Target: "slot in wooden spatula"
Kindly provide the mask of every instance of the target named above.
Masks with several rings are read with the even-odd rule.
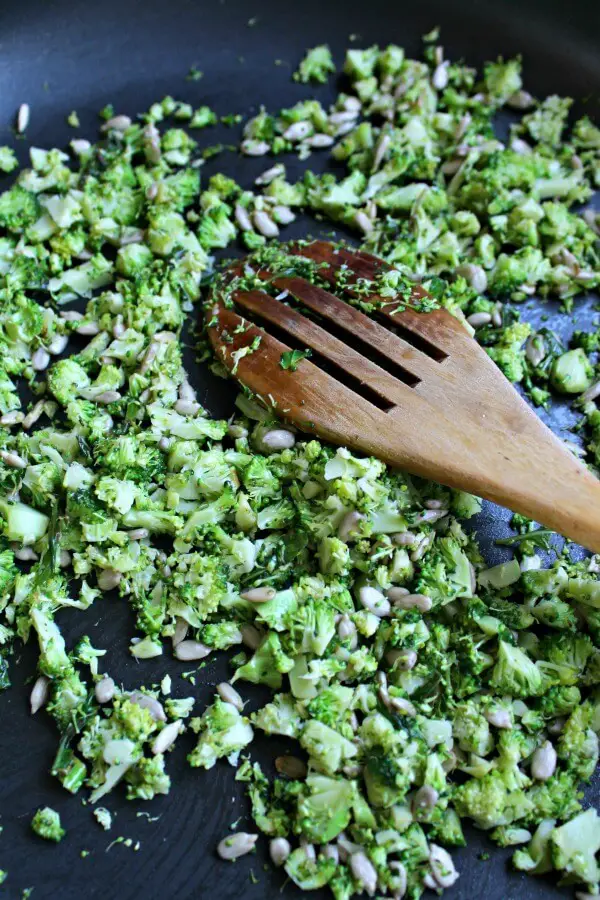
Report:
[[[393,466],[481,496],[519,512],[600,553],[600,483],[537,417],[462,324],[444,309],[425,313],[409,308],[398,311],[398,300],[382,305],[381,298],[372,297],[379,311],[369,317],[328,291],[301,277],[277,277],[265,271],[261,275],[278,289],[277,298],[262,290],[232,291],[233,306],[216,293],[207,309],[210,339],[220,359],[239,381],[273,406],[278,416],[304,432],[375,456]],[[391,267],[372,255],[340,249],[326,241],[295,246],[291,252],[322,264],[317,273],[336,291],[342,270],[345,293],[365,299],[364,284]],[[311,348],[311,359],[302,359],[294,372],[281,367],[282,353],[295,347]],[[241,353],[259,334],[262,340],[255,352]],[[421,287],[415,287],[411,300],[418,301],[427,296]]]

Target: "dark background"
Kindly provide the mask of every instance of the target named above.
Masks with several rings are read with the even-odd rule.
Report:
[[[316,88],[293,84],[290,77],[306,47],[328,41],[339,63],[354,34],[356,46],[394,41],[405,46],[409,54],[419,53],[419,35],[440,24],[447,56],[476,64],[499,55],[524,55],[526,86],[536,94],[565,93],[582,100],[581,109],[597,115],[600,90],[599,3],[580,0],[507,0],[496,2],[419,0],[413,3],[385,0],[305,0],[301,3],[233,0],[105,0],[101,3],[73,3],[57,0],[0,2],[0,143],[11,143],[25,162],[29,145],[63,146],[74,136],[96,137],[97,111],[108,102],[132,116],[168,93],[197,105],[207,103],[221,114],[252,111],[259,102],[273,110],[313,94],[325,102],[334,97],[330,86]],[[216,898],[298,897],[300,892],[284,881],[284,874],[265,869],[266,841],[260,843],[258,853],[231,865],[216,859],[214,845],[241,816],[238,828],[252,830],[246,802],[226,762],[207,773],[189,768],[183,759],[193,743],[191,735],[182,736],[167,763],[174,782],[170,796],[147,803],[127,803],[118,789],[104,800],[115,816],[111,832],[102,832],[81,796],[71,797],[47,774],[58,738],[47,715],[28,716],[28,698],[37,655],[31,646],[20,652],[12,666],[13,688],[0,695],[0,866],[10,872],[0,897],[17,900],[25,887],[34,886],[33,900],[106,900]],[[158,682],[168,670],[173,677],[173,696],[196,695],[199,712],[211,698],[214,684],[228,676],[225,658],[213,660],[198,673],[195,688],[178,676],[192,667],[165,657],[138,663],[127,654],[134,623],[124,602],[107,600],[84,614],[65,615],[61,620],[70,641],[87,632],[95,645],[109,649],[102,666],[129,688]],[[475,832],[468,848],[455,854],[461,878],[447,900],[555,898],[569,896],[549,879],[533,881],[508,870],[505,851],[496,850]],[[33,811],[46,803],[59,810],[69,835],[58,848],[33,837],[28,829]],[[202,400],[216,415],[230,412],[232,390],[196,365],[191,350],[188,359]],[[530,303],[524,315],[535,322],[550,311],[550,323],[567,336],[573,327],[593,327],[595,298],[578,303],[576,316],[554,321],[555,307]],[[492,539],[508,533],[507,512],[486,505],[476,527],[490,562],[504,558]],[[246,185],[266,167],[265,160],[240,160],[233,151],[206,165],[207,174],[222,169]],[[32,107],[27,140],[15,140],[12,131],[17,108],[24,101]],[[240,130],[220,128],[199,132],[201,144],[237,143]],[[573,415],[560,404],[546,420],[562,435],[575,421]],[[252,751],[268,767],[281,745],[258,737]],[[286,234],[319,233],[314,223],[297,222]],[[67,126],[64,117],[76,108],[83,126],[75,132]],[[118,835],[141,843],[139,852],[120,844],[106,849]],[[205,72],[203,80],[193,83],[184,77],[193,64]],[[242,690],[257,706],[261,693]],[[598,803],[597,785],[588,792],[590,802]],[[314,168],[324,165],[317,154],[308,163]]]

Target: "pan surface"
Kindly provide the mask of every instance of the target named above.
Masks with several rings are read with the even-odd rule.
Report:
[[[524,55],[526,87],[536,94],[563,93],[584,101],[579,110],[598,117],[600,90],[600,5],[594,0],[505,0],[498,2],[424,0],[410,5],[399,0],[303,0],[302,4],[269,0],[104,0],[100,3],[70,3],[65,0],[19,0],[0,7],[0,143],[12,143],[25,163],[29,143],[44,147],[65,145],[73,136],[64,118],[74,108],[82,121],[81,135],[96,136],[97,111],[110,101],[118,112],[134,115],[168,93],[195,104],[206,103],[221,113],[250,113],[259,103],[276,110],[310,94],[328,102],[332,87],[308,88],[293,83],[290,77],[306,47],[328,41],[338,62],[354,34],[357,46],[394,41],[418,55],[419,35],[440,24],[446,55],[476,65],[500,55]],[[58,738],[47,716],[29,717],[27,684],[35,670],[35,649],[30,646],[19,652],[11,668],[13,687],[0,697],[0,867],[10,872],[0,897],[16,900],[32,885],[34,900],[166,900],[298,897],[301,893],[278,872],[266,868],[266,840],[260,843],[258,853],[231,865],[217,860],[213,848],[238,819],[237,829],[253,830],[241,785],[234,782],[234,771],[224,763],[207,773],[192,770],[185,761],[192,737],[184,737],[168,761],[174,783],[170,795],[145,804],[126,802],[118,791],[107,799],[115,820],[110,832],[103,832],[82,800],[66,794],[48,773]],[[199,711],[212,698],[213,685],[227,676],[226,659],[211,661],[199,674],[195,687],[180,678],[184,666],[168,660],[136,663],[127,652],[134,619],[117,599],[99,611],[93,628],[76,613],[60,620],[71,642],[88,632],[94,644],[108,649],[107,668],[129,688],[159,680],[167,671],[173,676],[173,696],[196,696]],[[469,847],[455,854],[461,878],[447,900],[529,900],[570,896],[550,879],[532,880],[508,870],[506,852],[493,848],[481,833],[469,831]],[[190,352],[189,369],[205,405],[215,414],[229,414],[235,389],[199,368]],[[59,849],[34,838],[28,829],[32,814],[42,804],[58,808],[69,835]],[[490,563],[506,558],[493,540],[507,533],[508,512],[486,505],[475,528]],[[549,326],[563,333],[591,325],[595,298],[579,302],[573,319],[553,318],[554,306],[530,304],[524,317],[535,323],[550,312]],[[264,161],[243,159],[231,152],[206,165],[206,174],[222,169],[246,186],[264,167]],[[31,122],[26,141],[15,142],[10,129],[22,101],[31,105]],[[283,743],[259,738],[251,749],[268,771]],[[576,421],[567,408],[557,404],[545,419],[561,435]],[[236,144],[239,132],[223,128],[200,140]],[[304,219],[288,230],[289,237],[320,232],[315,223]],[[205,73],[200,81],[184,78],[193,64]],[[598,778],[588,792],[588,801],[598,806]],[[117,837],[132,839],[133,847],[121,842],[106,850]]]

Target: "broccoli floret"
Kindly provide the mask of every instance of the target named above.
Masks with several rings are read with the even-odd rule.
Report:
[[[291,737],[298,737],[302,724],[302,718],[295,704],[292,696],[288,694],[277,694],[272,702],[267,704],[252,715],[251,720],[254,725],[270,735],[275,734]]]
[[[579,347],[563,354],[554,360],[550,374],[551,382],[555,389],[561,393],[571,394],[582,393],[590,386],[594,370],[583,348]]]
[[[57,400],[65,405],[91,384],[90,379],[83,367],[72,358],[57,361],[50,369],[48,375],[48,387]]]
[[[276,690],[280,688],[282,683],[282,675],[290,671],[294,665],[294,660],[285,654],[282,648],[280,640],[276,633],[270,633],[247,663],[236,670],[233,680],[243,679],[256,684],[262,683]]]
[[[11,502],[0,500],[0,512],[5,519],[4,532],[7,538],[11,541],[27,545],[34,544],[46,534],[49,523],[49,516],[19,501]]]
[[[385,750],[376,747],[368,751],[363,772],[368,800],[375,807],[389,808],[403,799],[410,787],[410,771]]]
[[[18,185],[14,185],[11,189],[0,194],[0,225],[10,231],[19,233],[24,231],[27,227],[35,222],[42,213],[36,196]]]
[[[543,638],[537,647],[536,654],[542,662],[542,668],[557,678],[563,685],[573,685],[579,683],[588,660],[594,651],[594,647],[591,640],[587,635],[581,634],[562,633]]]
[[[345,762],[355,757],[358,751],[355,745],[337,732],[317,720],[310,720],[305,725],[300,736],[300,743],[310,756],[312,763],[318,770],[330,775],[335,774]]]
[[[550,836],[550,842],[552,861],[555,868],[563,870],[569,875],[574,876],[576,880],[590,884],[596,884],[600,879],[600,868],[596,860],[596,855],[600,848],[600,820],[595,809],[590,808],[563,825],[553,830]]]
[[[537,696],[543,692],[543,678],[542,673],[538,667],[529,657],[525,651],[504,641],[500,640],[498,650],[497,660],[491,675],[490,683],[500,692],[516,697],[526,697]]]
[[[352,79],[363,79],[372,75],[378,60],[379,54],[379,49],[376,45],[363,50],[348,50],[345,57],[344,71]]]
[[[517,322],[503,330],[498,342],[490,347],[486,348],[489,355],[502,371],[507,378],[514,383],[518,383],[523,380],[526,370],[526,359],[524,347],[527,338],[531,332],[531,326],[526,323]]]
[[[65,829],[61,826],[61,822],[59,813],[50,807],[45,807],[37,810],[32,820],[31,825],[32,830],[39,836],[46,840],[56,842],[60,842],[66,834]]]
[[[356,789],[354,783],[343,779],[314,774],[308,776],[305,783],[306,793],[299,799],[297,811],[296,825],[301,834],[310,841],[319,840],[323,843],[333,840],[349,824],[352,807],[355,801]]]
[[[489,723],[473,702],[468,701],[457,706],[454,714],[453,733],[461,749],[484,757],[491,750],[493,743],[490,734]]]
[[[484,82],[486,91],[490,100],[496,104],[501,105],[505,103],[507,99],[520,90],[522,85],[521,74],[521,59],[513,59],[506,62],[500,56],[495,63],[487,63],[484,67]]]
[[[253,731],[247,718],[241,715],[232,704],[216,699],[214,703],[206,709],[201,718],[191,721],[192,728],[199,733],[198,743],[188,757],[190,765],[207,769],[212,768],[218,759],[226,756],[233,760],[237,759],[239,752],[253,740]]]
[[[168,795],[171,785],[171,780],[164,770],[164,757],[161,753],[150,758],[143,757],[133,766],[129,769],[125,777],[127,784],[127,799],[137,799],[149,800],[158,795]]]
[[[305,84],[311,81],[319,83],[325,83],[329,74],[335,72],[335,65],[328,45],[320,45],[308,50],[298,69],[294,74],[294,80]]]
[[[524,116],[521,123],[533,140],[554,147],[560,144],[562,133],[565,127],[569,111],[573,101],[569,98],[562,98],[556,95],[551,95],[544,100],[535,111]]]
[[[557,752],[559,759],[564,760],[568,771],[574,773],[579,780],[589,780],[594,772],[598,759],[599,751],[597,734],[591,729],[593,711],[593,707],[587,702],[573,710],[562,730],[557,743]]]
[[[9,146],[0,146],[0,171],[7,173],[14,171],[14,169],[18,167],[18,161],[14,152]]]
[[[285,871],[289,878],[302,890],[315,890],[323,887],[331,881],[336,872],[337,867],[335,861],[328,859],[321,855],[315,860],[308,856],[303,848],[299,847],[290,854],[285,863]]]
[[[203,215],[199,226],[198,237],[201,245],[204,249],[209,250],[215,248],[225,248],[236,236],[236,228],[229,216],[231,211],[229,206],[220,203],[207,210]]]

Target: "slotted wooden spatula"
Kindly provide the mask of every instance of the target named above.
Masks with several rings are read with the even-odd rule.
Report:
[[[279,417],[307,433],[375,456],[391,465],[477,495],[518,511],[596,552],[600,552],[600,483],[540,420],[460,322],[444,309],[423,313],[407,307],[398,312],[398,300],[382,305],[381,298],[370,297],[380,309],[368,316],[335,295],[342,271],[345,294],[365,298],[365,279],[373,280],[390,266],[372,255],[337,248],[328,242],[318,241],[287,250],[321,264],[317,274],[331,286],[331,292],[301,277],[281,277],[261,271],[260,275],[279,291],[275,298],[263,290],[234,291],[226,303],[221,292],[215,292],[207,308],[208,332],[218,357],[236,378],[273,407]],[[282,353],[297,347],[312,349],[311,359],[302,359],[294,372],[281,367]],[[421,287],[414,287],[412,302],[427,296]],[[244,352],[260,334],[261,341],[255,352]]]

